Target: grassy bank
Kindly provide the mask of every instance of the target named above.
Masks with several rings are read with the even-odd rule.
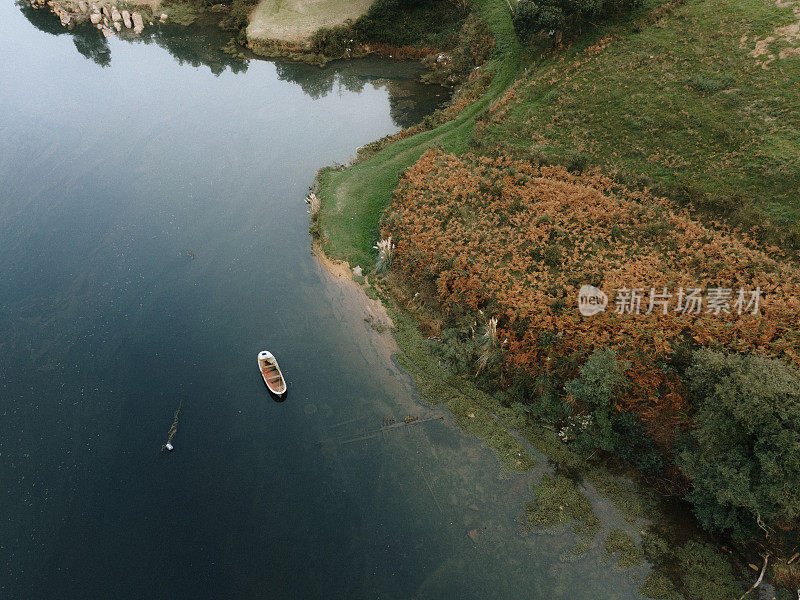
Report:
[[[373,260],[373,246],[377,240],[379,221],[402,172],[416,162],[425,150],[438,145],[455,152],[464,151],[467,147],[477,120],[519,75],[522,63],[522,49],[515,34],[508,6],[504,0],[476,0],[475,5],[478,13],[486,22],[496,39],[496,53],[488,67],[493,73],[493,82],[482,98],[465,109],[453,120],[434,129],[395,143],[369,158],[347,169],[327,169],[320,174],[319,195],[323,203],[319,217],[325,252],[331,257],[348,261],[352,265],[370,265]]]
[[[424,334],[404,316],[396,334],[405,354],[402,359],[427,399],[442,398],[463,428],[486,439],[507,468],[526,467],[509,427],[571,474],[589,472],[600,488],[616,488],[600,465],[632,466],[671,497],[688,500],[703,527],[732,539],[748,563],[769,551],[774,558],[767,577],[790,589],[800,580],[788,562],[796,547],[798,453],[783,453],[773,439],[796,436],[800,407],[796,316],[798,283],[793,262],[766,241],[796,243],[800,210],[800,104],[795,91],[800,80],[800,3],[766,0],[651,1],[628,17],[592,29],[566,47],[547,53],[527,70],[506,3],[482,0],[474,4],[497,38],[498,50],[488,68],[495,76],[486,94],[448,123],[389,145],[351,168],[325,170],[320,177],[321,210],[316,225],[329,255],[371,269],[376,239],[392,235],[398,252],[391,275],[379,279],[393,301],[422,324]],[[642,553],[659,567],[643,588],[652,597],[724,598],[742,595],[727,556],[695,531],[682,536],[649,531],[640,543],[617,531],[606,540],[606,553],[632,565]],[[626,319],[610,313],[587,322],[573,308],[578,286],[589,283],[606,289],[725,285],[766,289],[770,300],[744,318]],[[536,503],[529,507],[529,523],[561,522],[562,503],[549,512]],[[736,491],[727,473],[746,473]],[[566,491],[566,479],[549,479],[544,483]],[[494,348],[487,370],[479,367],[488,347]],[[489,335],[491,316],[498,316],[496,338]],[[583,515],[586,503],[576,497],[573,506]],[[583,170],[599,166],[609,177]]]
[[[697,208],[704,214],[749,228],[759,226],[767,239],[797,238],[800,205],[800,96],[797,91],[800,80],[800,40],[794,32],[800,19],[800,3],[769,0],[701,0],[676,1],[648,0],[647,5],[636,17],[592,32],[564,51],[550,55],[526,77],[510,100],[487,117],[476,132],[476,142],[489,151],[498,147],[519,157],[582,168],[597,166],[629,185],[652,186],[658,194]]]

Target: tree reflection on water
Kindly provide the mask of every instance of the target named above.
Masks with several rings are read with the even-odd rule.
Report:
[[[334,61],[323,67],[296,61],[274,62],[278,79],[297,84],[309,96],[317,100],[335,91],[362,92],[367,84],[388,89],[391,115],[397,127],[407,127],[417,123],[449,97],[449,91],[441,87],[422,84],[419,80],[423,68],[418,63],[369,58],[365,59]],[[251,60],[261,60],[245,49],[234,45],[234,34],[213,24],[195,24],[188,27],[176,25],[158,25],[147,27],[139,36],[123,28],[118,38],[131,43],[156,44],[169,52],[180,65],[186,64],[197,68],[205,65],[216,77],[227,71],[236,74],[246,72]],[[91,24],[78,24],[70,28],[62,27],[57,16],[48,10],[34,8],[24,0],[16,4],[28,21],[39,30],[52,35],[71,35],[78,53],[102,67],[110,66],[111,60],[111,47],[105,37]],[[236,53],[226,53],[226,48],[236,47]]]

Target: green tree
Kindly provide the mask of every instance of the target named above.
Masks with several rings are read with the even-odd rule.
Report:
[[[519,0],[514,13],[514,25],[519,35],[528,38],[542,32],[548,32],[555,35],[556,42],[560,39],[560,32],[565,29],[574,28],[580,29],[583,24],[594,21],[600,18],[614,16],[642,5],[642,0]]]
[[[696,410],[686,446],[679,454],[677,462],[692,482],[693,488],[687,499],[693,504],[696,515],[707,529],[724,531],[740,539],[759,535],[759,528],[765,531],[796,529],[800,510],[800,371],[782,361],[759,356],[743,356],[702,349],[694,353],[693,362],[685,376]]]
[[[579,403],[588,408],[594,420],[594,426],[589,430],[595,445],[604,450],[613,452],[619,445],[619,437],[614,427],[614,421],[618,414],[614,401],[618,392],[627,381],[625,370],[631,365],[626,361],[619,361],[614,349],[595,350],[580,370],[580,376],[566,384],[566,391]]]

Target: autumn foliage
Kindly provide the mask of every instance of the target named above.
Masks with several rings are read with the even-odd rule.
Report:
[[[681,347],[702,346],[783,358],[800,366],[800,271],[783,257],[779,249],[760,247],[744,233],[699,223],[684,210],[648,193],[632,191],[597,173],[573,174],[561,167],[546,167],[505,157],[459,157],[431,149],[404,175],[384,219],[383,234],[396,241],[394,272],[416,287],[446,314],[483,310],[484,315],[498,318],[498,339],[503,341],[506,369],[521,368],[533,374],[550,372],[565,378],[574,377],[583,360],[596,349],[611,348],[630,365],[626,373],[633,383],[616,401],[616,410],[638,414],[655,440],[668,445],[676,431],[688,418],[687,393],[670,362]],[[682,314],[676,311],[675,297],[664,315],[660,307],[646,315],[649,290],[666,288],[674,295],[680,287],[709,289],[717,286],[734,289],[762,290],[758,314],[719,313]],[[578,312],[577,291],[585,283],[602,289],[610,299],[606,311],[587,318]],[[615,291],[624,288],[643,288],[642,314],[616,314]]]

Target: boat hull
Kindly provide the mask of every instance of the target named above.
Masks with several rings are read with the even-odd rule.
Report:
[[[262,351],[258,356],[258,364],[260,373],[265,384],[270,393],[280,398],[284,397],[287,391],[287,385],[276,359],[268,351]]]

